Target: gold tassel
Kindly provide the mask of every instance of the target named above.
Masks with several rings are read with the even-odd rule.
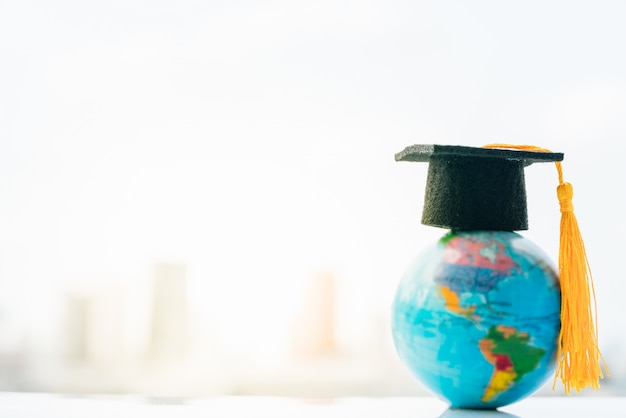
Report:
[[[603,378],[602,367],[608,377],[609,373],[598,346],[596,297],[591,271],[587,257],[584,244],[574,212],[572,203],[573,189],[571,184],[563,181],[562,167],[561,162],[555,162],[559,180],[557,192],[561,213],[559,258],[558,263],[561,292],[561,327],[558,346],[557,366],[553,386],[554,391],[557,377],[561,378],[565,391],[568,395],[573,387],[577,392],[590,385],[593,389],[599,388],[599,379]],[[484,148],[498,148],[542,152],[552,152],[547,149],[530,145],[496,144],[485,144]]]

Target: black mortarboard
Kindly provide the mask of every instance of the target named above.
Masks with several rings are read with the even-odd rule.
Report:
[[[514,150],[443,145],[427,145],[421,144],[408,147],[395,155],[396,161],[428,162],[429,166],[422,220],[422,224],[456,230],[506,230],[511,231],[528,229],[526,194],[524,176],[524,167],[536,162],[551,162],[563,160],[563,153],[523,151]]]

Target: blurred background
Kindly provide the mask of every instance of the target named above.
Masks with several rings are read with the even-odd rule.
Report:
[[[398,281],[412,258],[446,232],[420,224],[427,165],[394,162],[393,154],[414,143],[481,145],[491,142],[534,144],[565,153],[564,177],[576,187],[575,206],[596,280],[601,348],[612,373],[597,394],[626,394],[626,337],[623,331],[625,200],[623,190],[626,129],[626,3],[615,1],[282,1],[116,0],[108,2],[0,0],[0,390],[87,393],[125,393],[182,396],[253,394],[308,396],[357,395],[407,395],[423,393],[395,355],[390,333],[390,308]],[[554,165],[540,163],[526,169],[530,230],[523,233],[557,259],[559,215]]]

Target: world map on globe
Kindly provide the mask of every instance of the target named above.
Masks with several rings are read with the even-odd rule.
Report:
[[[411,265],[400,283],[393,306],[392,325],[394,340],[399,355],[416,377],[429,389],[455,407],[480,408],[494,408],[514,402],[534,392],[553,373],[560,322],[560,294],[557,276],[548,258],[539,247],[517,233],[501,231],[450,232]]]

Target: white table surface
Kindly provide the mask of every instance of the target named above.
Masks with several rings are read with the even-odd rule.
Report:
[[[261,417],[265,418],[350,417],[367,418],[371,417],[400,418],[461,418],[465,417],[510,418],[521,417],[584,418],[626,417],[626,398],[616,397],[531,397],[495,411],[449,410],[443,402],[431,397],[401,398],[360,398],[304,399],[261,397],[224,397],[186,400],[175,402],[150,398],[118,396],[68,396],[48,394],[13,393],[0,393],[0,418],[68,418],[79,417],[83,418],[104,417],[113,418],[136,417],[168,417],[185,418],[189,417],[220,418],[241,417],[250,418]]]

